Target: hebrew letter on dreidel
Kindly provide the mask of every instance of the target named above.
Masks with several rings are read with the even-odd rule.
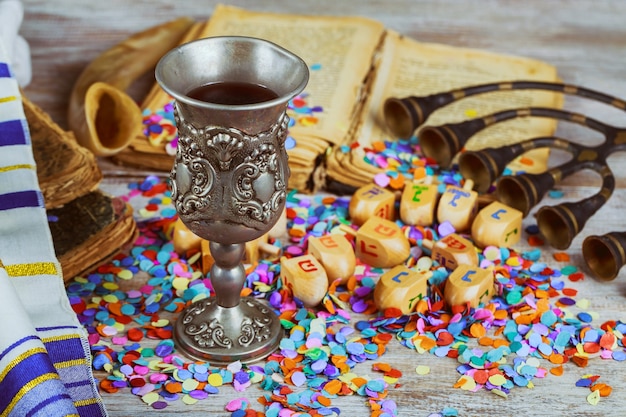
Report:
[[[305,306],[309,307],[313,307],[319,304],[328,290],[328,280],[325,269],[312,255],[308,254],[298,257],[281,259],[281,277],[285,286],[289,288],[295,297],[302,301]]]
[[[473,181],[466,180],[463,188],[452,186],[448,186],[440,199],[437,211],[437,217],[440,224],[445,221],[449,221],[457,232],[469,230],[477,210],[477,193],[472,191]]]
[[[492,298],[494,290],[494,277],[492,268],[483,269],[466,265],[459,265],[449,276],[445,284],[444,297],[449,306],[456,306],[468,304],[475,309],[481,302],[485,303]]]
[[[428,284],[428,280],[432,275],[431,271],[418,272],[410,269],[403,265],[399,265],[394,268],[382,274],[376,285],[374,292],[374,301],[380,311],[392,307],[399,308],[403,314],[409,314],[414,310],[419,300],[427,297]]]
[[[490,245],[501,247],[509,247],[515,244],[520,240],[522,224],[522,212],[497,201],[495,201],[485,207],[479,212],[471,227],[472,238],[477,245],[483,248]]]
[[[423,240],[422,245],[426,248],[431,250],[431,258],[446,268],[452,270],[456,269],[460,265],[476,266],[478,263],[478,255],[474,245],[467,239],[455,233],[453,233],[442,238],[435,242],[428,240]]]
[[[359,188],[353,195],[349,207],[349,212],[352,222],[357,225],[362,225],[370,218],[374,216],[390,220],[394,220],[394,212],[395,196],[392,192],[380,187],[375,184],[369,184]]]
[[[339,278],[342,284],[346,282],[354,273],[356,261],[354,250],[347,238],[342,234],[330,234],[320,237],[310,237],[308,240],[308,252],[316,258],[322,265],[326,271],[328,279],[330,284]]]
[[[412,225],[427,226],[433,225],[435,208],[438,198],[437,185],[427,184],[413,183],[405,185],[401,198],[400,205],[400,217],[404,223]]]

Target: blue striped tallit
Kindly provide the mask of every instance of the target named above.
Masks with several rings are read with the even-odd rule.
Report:
[[[98,417],[107,415],[91,372],[90,351],[85,332],[71,309],[64,287],[61,268],[54,251],[42,195],[38,184],[28,127],[23,110],[19,88],[6,63],[6,56],[0,44],[0,417],[48,417],[65,416]]]

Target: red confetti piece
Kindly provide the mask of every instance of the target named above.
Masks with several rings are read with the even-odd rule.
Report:
[[[584,274],[580,272],[576,272],[574,273],[569,275],[569,280],[573,282],[579,281],[584,279]]]

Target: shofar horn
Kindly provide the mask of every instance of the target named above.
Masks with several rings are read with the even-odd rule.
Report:
[[[75,83],[70,97],[68,113],[68,124],[80,144],[89,149],[97,156],[110,156],[124,149],[133,138],[142,133],[142,116],[140,108],[125,92],[134,81],[148,70],[154,67],[163,54],[177,45],[181,39],[195,22],[189,18],[180,18],[148,29],[132,36],[101,54],[85,68]]]

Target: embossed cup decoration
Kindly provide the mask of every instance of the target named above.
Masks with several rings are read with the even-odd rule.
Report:
[[[159,62],[156,69],[156,78],[161,87],[175,99],[175,114],[179,138],[176,159],[171,172],[172,196],[178,215],[191,231],[210,242],[210,249],[215,262],[209,274],[216,296],[195,302],[182,312],[175,324],[174,334],[179,346],[191,356],[218,364],[225,364],[233,361],[252,362],[266,357],[277,347],[283,333],[278,318],[264,300],[239,296],[246,278],[242,261],[245,243],[264,235],[277,221],[284,208],[289,171],[284,143],[289,119],[286,113],[288,101],[303,90],[308,81],[308,70],[305,62],[290,52],[268,41],[245,37],[213,37],[190,42],[168,52]]]

